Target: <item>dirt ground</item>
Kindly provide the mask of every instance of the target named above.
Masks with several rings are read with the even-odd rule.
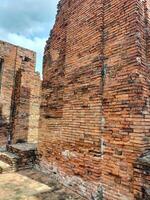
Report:
[[[12,173],[0,174],[0,200],[83,200],[83,198],[79,196],[80,195],[74,193],[67,188],[58,183],[58,182],[49,176],[45,175],[45,174],[34,169],[30,170],[28,170],[20,171],[16,173]]]

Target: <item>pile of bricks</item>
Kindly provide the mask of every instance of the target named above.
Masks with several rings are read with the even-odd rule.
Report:
[[[150,58],[150,0],[100,0],[60,0],[58,7],[58,12],[55,25],[48,40],[45,48],[43,72],[42,96],[39,137],[39,148],[40,164],[43,169],[56,174],[61,181],[89,199],[93,198],[98,199],[97,195],[103,197],[108,200],[119,200],[124,199],[133,200],[137,195],[141,196],[142,192],[142,188],[136,188],[134,178],[134,164],[140,155],[150,147],[149,137],[150,123],[150,78],[149,74]]]

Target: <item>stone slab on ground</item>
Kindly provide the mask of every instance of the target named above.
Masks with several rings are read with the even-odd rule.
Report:
[[[45,174],[34,169],[27,169],[29,170],[24,170],[20,171],[17,173],[1,174],[0,177],[0,200],[83,200],[81,197],[71,191],[60,184],[54,179],[52,177],[48,176]]]

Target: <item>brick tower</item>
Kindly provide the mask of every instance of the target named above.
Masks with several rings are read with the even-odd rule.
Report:
[[[54,172],[61,181],[89,199],[121,200],[146,199],[150,182],[149,176],[150,172],[148,167],[149,163],[150,133],[150,0],[61,0],[58,6],[58,11],[55,24],[46,45],[45,49],[43,71],[44,78],[42,85],[42,99],[40,119],[39,142],[40,164],[43,169],[50,172]]]

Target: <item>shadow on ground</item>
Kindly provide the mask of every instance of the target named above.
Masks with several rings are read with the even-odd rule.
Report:
[[[0,176],[0,200],[83,200],[81,197],[71,191],[67,188],[60,184],[54,179],[34,169],[30,170],[28,170],[20,171],[16,173],[12,173],[2,174]]]

